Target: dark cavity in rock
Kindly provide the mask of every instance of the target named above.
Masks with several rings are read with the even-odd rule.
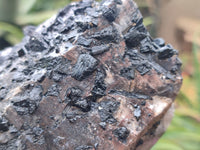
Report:
[[[103,96],[107,94],[105,93],[107,88],[106,84],[104,82],[105,76],[106,78],[106,73],[104,69],[98,69],[96,73],[95,81],[94,86],[91,92],[95,100],[98,98],[102,97]]]
[[[137,147],[143,144],[143,140],[141,139],[140,138],[136,145],[136,147]]]
[[[9,127],[10,125],[8,121],[5,117],[1,116],[0,117],[0,132],[4,132],[9,130]]]
[[[124,68],[120,70],[120,75],[123,77],[127,78],[129,80],[133,80],[135,77],[135,72],[133,67],[127,67],[129,68]]]
[[[23,49],[19,49],[21,50],[17,50],[19,51],[17,52],[19,57],[21,57],[25,55],[25,51]]]
[[[0,90],[0,101],[4,99],[6,96],[8,92],[8,91],[5,87],[1,87]]]
[[[30,100],[29,98],[23,99],[23,98],[18,101],[13,102],[13,105],[18,114],[20,115],[33,114],[36,109],[37,109],[38,105],[36,102],[37,101]]]
[[[118,138],[118,140],[122,142],[122,143],[126,143],[127,137],[129,136],[130,132],[126,127],[120,127],[116,129],[113,131],[114,136]]]
[[[88,99],[80,98],[78,99],[72,103],[71,104],[71,105],[81,109],[82,111],[86,112],[90,111],[90,107],[91,107],[90,101],[88,101],[86,100]]]
[[[24,91],[18,95],[14,97],[13,98],[12,100],[13,106],[19,115],[33,114],[38,107],[39,103],[42,99],[42,96],[43,90],[41,86],[37,86],[33,87],[34,86],[26,85],[28,86],[24,87]]]
[[[53,84],[48,90],[46,94],[48,96],[54,96],[58,97],[60,93],[60,90],[58,86],[59,85]]]
[[[110,6],[106,7],[101,11],[103,11],[103,15],[109,22],[113,22],[116,18],[118,15],[118,11],[116,5],[117,4],[113,4]]]
[[[29,51],[41,52],[46,49],[46,48],[43,42],[36,38],[37,37],[31,36],[33,37],[30,37],[29,41],[25,46],[25,48]]]
[[[82,90],[77,87],[71,87],[73,88],[69,88],[66,92],[65,99],[68,104],[68,105],[77,107],[78,108],[85,112],[91,111],[90,110],[91,104],[89,100],[81,97],[83,93],[82,94]]]
[[[83,92],[82,90],[77,87],[74,87],[67,89],[65,99],[68,100],[76,101],[79,97],[80,98]]]
[[[99,104],[99,111],[98,109],[100,117],[100,118],[102,122],[110,123],[111,124],[116,123],[117,120],[113,117],[114,112],[117,111],[118,108],[120,104],[121,103],[113,100],[107,100],[105,101],[101,101]]]
[[[122,4],[122,1],[120,0],[114,0],[116,4],[122,5],[120,4]]]

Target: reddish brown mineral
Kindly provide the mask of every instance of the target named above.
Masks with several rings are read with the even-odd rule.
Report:
[[[181,62],[177,56],[178,52],[169,44],[165,45],[164,39],[159,38],[154,40],[147,31],[143,24],[143,20],[136,4],[131,0],[105,0],[100,3],[88,0],[70,4],[53,17],[37,27],[30,26],[25,28],[25,36],[22,42],[14,47],[8,48],[0,52],[0,150],[131,150],[138,149],[147,150],[154,144],[166,129],[172,117],[173,111],[173,102],[180,88],[182,80],[180,72]]]

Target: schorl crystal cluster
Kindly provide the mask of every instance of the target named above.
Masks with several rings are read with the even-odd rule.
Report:
[[[180,88],[182,80],[180,71],[181,63],[178,57],[178,51],[173,48],[170,44],[165,44],[164,40],[160,38],[153,39],[143,25],[143,18],[136,4],[131,0],[104,0],[101,2],[97,2],[90,0],[84,0],[69,5],[62,9],[59,13],[37,27],[33,26],[29,26],[24,29],[25,36],[20,44],[0,51],[0,150],[119,150],[149,149],[162,134],[166,129],[166,127],[172,117],[172,112],[173,102]]]

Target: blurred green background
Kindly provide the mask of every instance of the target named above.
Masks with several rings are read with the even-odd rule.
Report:
[[[200,6],[200,0],[192,0],[188,1],[180,0],[136,0],[145,18],[144,23],[145,25],[151,33],[151,35],[155,37],[159,36],[164,37],[167,43],[172,43],[173,46],[180,51],[180,56],[183,62],[183,70],[182,74],[184,79],[182,88],[176,100],[175,105],[176,109],[175,114],[171,124],[166,132],[151,150],[200,150],[200,63],[200,12],[198,7]],[[22,28],[28,25],[38,25],[55,14],[61,8],[71,2],[71,0],[0,0],[0,49],[19,43],[23,36]]]

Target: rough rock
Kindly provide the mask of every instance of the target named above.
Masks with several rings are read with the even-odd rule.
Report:
[[[161,38],[153,39],[143,25],[143,18],[136,4],[131,0],[105,0],[98,2],[88,0],[83,1],[70,4],[64,8],[57,14],[37,27],[31,26],[25,28],[24,32],[25,36],[20,44],[0,51],[0,150],[75,150],[131,150],[150,149],[164,132],[172,117],[173,111],[173,102],[180,88],[182,81],[180,68],[181,62],[178,57],[178,52],[169,44],[165,45],[165,41]]]

